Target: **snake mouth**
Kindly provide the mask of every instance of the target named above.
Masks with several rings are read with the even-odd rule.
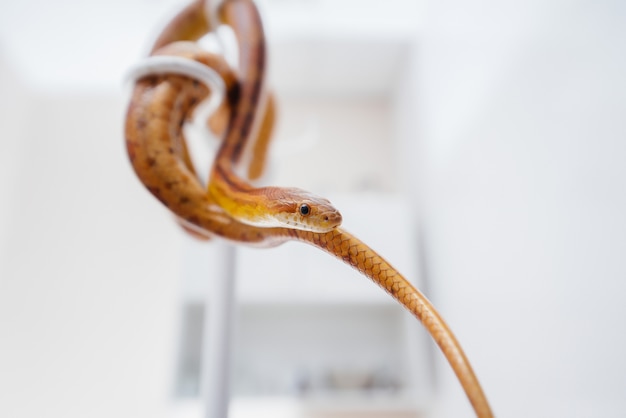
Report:
[[[329,211],[319,214],[313,228],[314,232],[322,232],[320,233],[328,232],[336,228],[341,225],[342,221],[342,215],[337,211]]]
[[[334,228],[340,226],[342,222],[342,215],[338,212],[329,212],[331,213],[326,213],[322,215],[322,219],[323,219],[325,225],[331,228]]]

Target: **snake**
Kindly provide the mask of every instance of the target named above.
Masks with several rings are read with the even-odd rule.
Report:
[[[262,30],[257,8],[251,0],[225,0],[220,7],[220,20],[232,27],[239,40],[240,60],[239,76],[235,75],[222,58],[203,50],[193,41],[211,28],[204,12],[203,1],[194,2],[173,20],[156,43],[152,54],[184,57],[214,68],[222,76],[229,91],[224,109],[228,119],[224,140],[218,152],[208,187],[204,186],[194,171],[186,150],[183,126],[196,107],[211,94],[210,88],[189,77],[175,74],[156,74],[143,77],[136,81],[126,114],[125,133],[127,153],[136,175],[151,194],[173,213],[188,230],[201,237],[219,237],[234,243],[262,247],[273,247],[289,241],[299,241],[313,246],[348,264],[378,285],[420,321],[438,346],[457,377],[477,417],[482,418],[493,417],[493,413],[483,389],[469,361],[456,337],[431,302],[398,271],[379,254],[358,238],[337,225],[327,230],[323,228],[295,227],[290,224],[277,226],[271,223],[254,224],[231,214],[232,209],[223,205],[223,196],[211,190],[211,185],[223,175],[227,186],[244,195],[252,188],[232,171],[242,157],[243,148],[253,139],[254,112],[260,112],[262,75],[254,70],[264,55],[264,39],[252,36]],[[310,196],[296,189],[295,206]],[[269,190],[261,188],[251,196],[240,197],[254,199]],[[264,198],[271,200],[272,196],[266,194]],[[265,110],[264,119],[269,119]]]

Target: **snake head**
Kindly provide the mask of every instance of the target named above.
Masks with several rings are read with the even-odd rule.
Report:
[[[321,233],[327,232],[339,226],[342,221],[342,217],[339,211],[333,206],[329,200],[315,195],[309,192],[295,188],[280,188],[281,193],[281,197],[274,200],[273,216],[276,222],[282,224],[286,227]]]

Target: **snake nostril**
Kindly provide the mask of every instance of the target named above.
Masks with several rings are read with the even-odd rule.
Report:
[[[324,220],[327,221],[329,220],[329,218],[326,214],[326,216],[324,216]]]

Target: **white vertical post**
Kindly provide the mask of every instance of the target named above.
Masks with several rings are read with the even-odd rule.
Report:
[[[228,414],[229,398],[229,383],[231,336],[235,281],[234,269],[235,257],[235,249],[233,245],[222,242],[216,242],[212,244],[217,253],[216,262],[213,270],[215,274],[212,278],[206,298],[202,355],[201,380],[201,393],[203,401],[205,418],[226,418]]]

